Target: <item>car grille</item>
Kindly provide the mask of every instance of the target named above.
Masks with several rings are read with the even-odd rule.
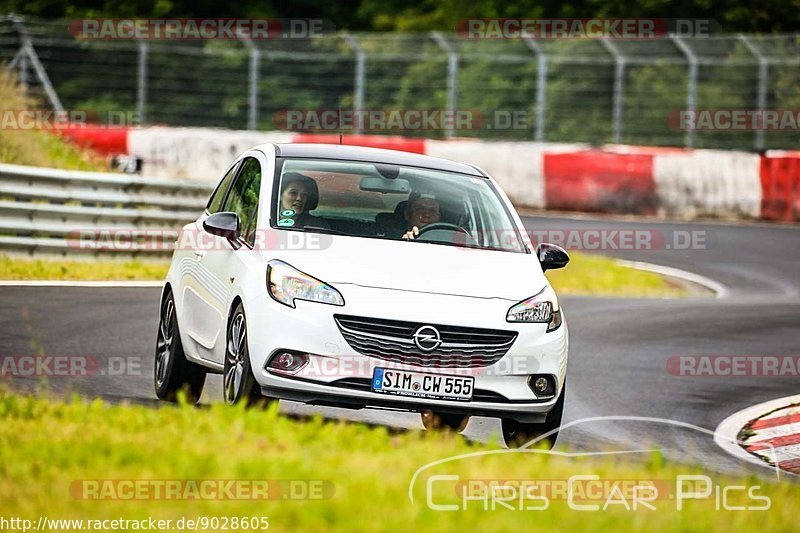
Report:
[[[485,367],[494,364],[507,353],[517,336],[516,332],[488,329],[481,329],[350,316],[335,315],[334,318],[344,338],[353,349],[361,354],[399,363],[424,367],[452,368],[459,367]],[[422,351],[414,343],[413,336],[419,327],[426,325],[433,326],[439,331],[442,343],[432,351]]]

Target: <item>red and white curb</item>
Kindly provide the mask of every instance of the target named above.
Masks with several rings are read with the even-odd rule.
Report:
[[[733,414],[722,422],[715,431],[715,442],[727,452],[750,463],[794,474],[800,474],[800,394],[758,404]]]
[[[726,286],[712,279],[684,270],[666,266],[654,264],[647,262],[623,260],[619,259],[615,263],[625,267],[655,273],[665,277],[671,277],[676,278],[702,286],[714,293],[716,298],[725,298],[729,296],[730,292]]]
[[[800,221],[800,152],[774,151],[758,154],[737,151],[610,145],[594,148],[584,144],[489,141],[470,139],[437,140],[377,135],[343,135],[342,144],[392,149],[475,163],[497,178],[514,205],[554,210],[635,214],[690,219],[701,217],[754,220]],[[339,136],[332,134],[311,134],[276,131],[241,131],[206,128],[183,128],[155,127],[113,129],[98,127],[63,130],[63,134],[75,141],[104,153],[124,153],[143,159],[145,173],[154,177],[179,178],[216,182],[220,174],[239,153],[261,143],[339,143]]]

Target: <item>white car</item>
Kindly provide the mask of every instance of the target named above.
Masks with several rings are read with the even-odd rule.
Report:
[[[570,259],[562,248],[546,244],[533,248],[510,201],[489,174],[472,165],[397,151],[335,145],[265,144],[243,153],[227,170],[200,217],[181,231],[163,292],[155,364],[155,388],[159,399],[174,401],[182,388],[190,400],[198,401],[208,372],[223,374],[225,402],[262,403],[276,399],[353,408],[382,408],[421,412],[424,426],[463,429],[471,415],[501,417],[504,437],[509,446],[550,432],[547,442],[554,444],[564,408],[568,344],[567,321],[543,270],[564,267]]]

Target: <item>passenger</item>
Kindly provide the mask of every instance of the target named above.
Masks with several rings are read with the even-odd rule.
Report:
[[[281,183],[280,206],[278,225],[284,227],[301,227],[312,226],[321,228],[330,229],[329,223],[324,219],[310,214],[309,212],[318,206],[319,196],[318,186],[312,178],[296,172],[283,174]]]

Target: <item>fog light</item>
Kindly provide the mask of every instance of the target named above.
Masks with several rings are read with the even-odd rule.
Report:
[[[275,362],[276,366],[284,369],[288,369],[293,367],[295,362],[294,357],[289,353],[283,353],[278,355]]]
[[[305,366],[308,363],[309,359],[307,354],[285,351],[280,351],[271,357],[267,365],[268,368],[277,371],[287,373],[295,373]]]
[[[555,384],[553,378],[549,376],[534,375],[529,377],[528,383],[531,390],[535,393],[537,397],[550,397],[555,395]]]

